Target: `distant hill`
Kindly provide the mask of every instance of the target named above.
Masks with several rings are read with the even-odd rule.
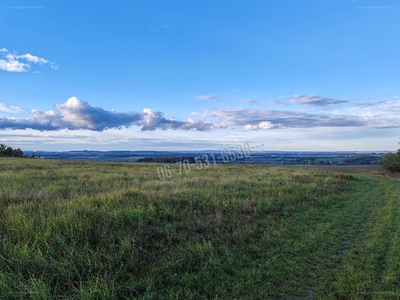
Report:
[[[251,152],[247,157],[241,156],[239,152],[225,150],[183,151],[83,151],[70,151],[62,152],[40,151],[26,151],[25,154],[30,157],[33,153],[37,158],[48,159],[76,160],[123,162],[143,162],[174,163],[186,160],[190,163],[195,163],[196,159],[203,162],[207,160],[211,163],[227,163],[231,164],[244,163],[264,164],[307,165],[377,165],[381,164],[381,159],[385,152],[352,152],[348,151],[338,152],[309,152],[277,151]]]

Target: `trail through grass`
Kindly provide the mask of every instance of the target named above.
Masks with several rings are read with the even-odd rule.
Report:
[[[0,159],[0,299],[235,299],[377,299],[400,298],[399,212],[400,208],[400,185],[398,181],[364,174],[327,173],[323,171],[247,165],[234,166],[230,165],[216,166],[182,175],[174,174],[173,179],[160,181],[154,164],[138,164],[47,161],[23,159]]]

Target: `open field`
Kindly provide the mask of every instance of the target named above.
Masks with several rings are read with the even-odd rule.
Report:
[[[159,180],[156,165],[148,164],[76,162],[22,159],[0,159],[0,299],[396,299],[400,298],[400,185],[398,180],[361,173],[328,172],[315,168],[294,168],[259,165],[220,165],[180,175],[174,172],[172,179]]]

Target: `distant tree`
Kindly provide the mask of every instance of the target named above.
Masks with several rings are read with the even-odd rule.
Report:
[[[0,156],[18,157],[23,157],[23,153],[21,149],[20,148],[14,149],[11,147],[7,146],[3,144],[0,144]]]
[[[16,157],[23,157],[23,151],[19,148],[15,149],[13,151],[13,156]]]
[[[5,150],[4,155],[7,156],[12,156],[13,152],[13,148],[12,148],[8,146]]]
[[[389,153],[383,156],[382,159],[382,164],[384,169],[389,171],[396,172],[400,172],[400,149],[396,152],[398,153]]]
[[[0,144],[0,156],[4,156],[6,148],[7,148],[6,145],[2,144]]]

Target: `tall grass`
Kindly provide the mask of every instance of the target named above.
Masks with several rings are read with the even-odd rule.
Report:
[[[362,220],[355,218],[356,226],[347,233],[343,225],[351,223],[351,214],[360,210],[345,194],[350,190],[355,178],[348,174],[330,174],[317,171],[248,165],[234,166],[230,165],[216,166],[182,175],[176,174],[169,180],[159,180],[155,164],[143,164],[47,161],[30,159],[0,159],[0,299],[30,298],[35,299],[68,298],[75,299],[114,299],[133,298],[154,299],[245,298],[252,299],[282,296],[306,296],[315,291],[322,281],[317,277],[325,273],[328,281],[335,264],[340,260],[339,252],[343,247],[343,236],[351,235]]]

